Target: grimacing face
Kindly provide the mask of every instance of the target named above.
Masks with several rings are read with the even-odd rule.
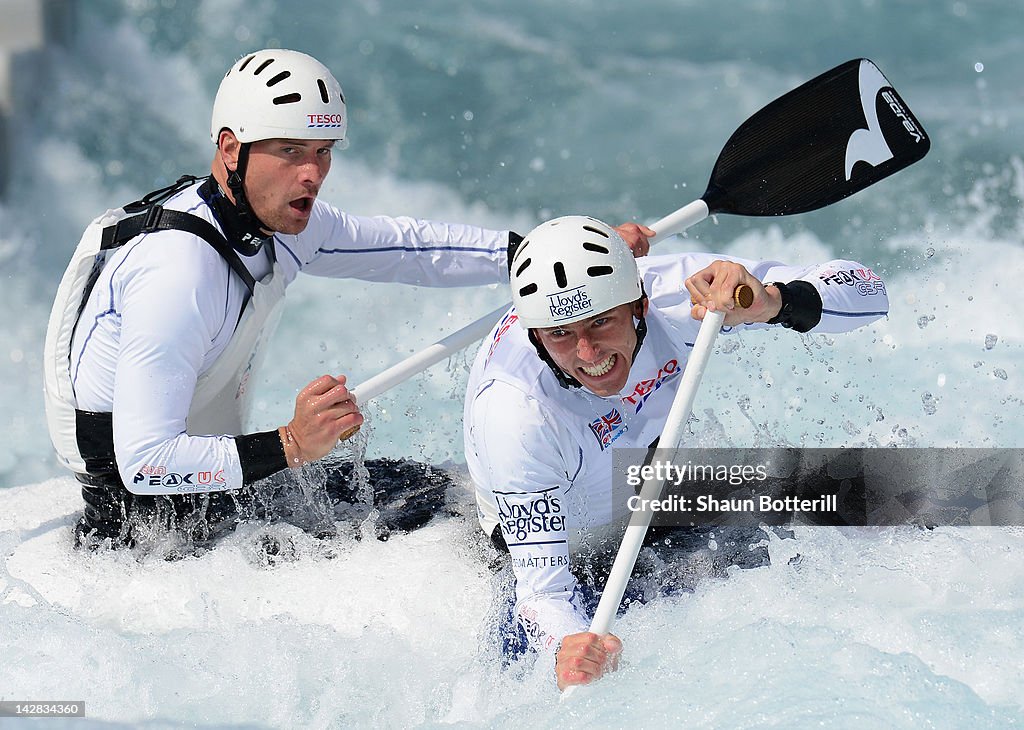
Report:
[[[623,304],[584,320],[560,326],[534,329],[536,336],[558,366],[578,380],[583,386],[596,395],[604,397],[618,394],[626,385],[637,340],[634,317],[645,316],[649,304],[646,299],[641,303]]]

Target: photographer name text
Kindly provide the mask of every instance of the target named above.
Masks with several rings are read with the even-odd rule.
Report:
[[[747,498],[722,498],[711,495],[684,496],[672,495],[657,499],[642,499],[638,494],[627,499],[627,507],[634,512],[647,510],[655,512],[704,513],[780,513],[784,514],[834,512],[838,510],[838,495],[831,494],[813,498],[789,496],[783,497],[774,497],[770,495],[759,495]]]

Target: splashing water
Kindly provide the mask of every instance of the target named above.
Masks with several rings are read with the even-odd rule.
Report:
[[[862,54],[877,61],[934,138],[929,158],[849,200],[805,216],[771,220],[718,216],[658,251],[704,250],[796,262],[853,257],[883,275],[893,304],[886,322],[843,336],[748,333],[720,338],[687,432],[697,446],[1019,446],[1024,420],[1019,378],[1024,321],[1005,315],[1024,261],[1024,166],[1013,130],[1021,128],[1019,7],[1009,2],[928,7],[828,1],[811,6],[744,2],[726,25],[717,5],[642,0],[625,13],[615,4],[546,3],[438,2],[427,16],[410,3],[304,3],[304,14],[269,0],[238,4],[101,0],[78,7],[73,43],[47,51],[33,87],[48,90],[12,117],[12,187],[0,204],[0,307],[0,395],[4,443],[0,458],[0,679],[4,698],[85,698],[91,724],[310,727],[508,726],[783,727],[1007,728],[1024,726],[1024,563],[1022,528],[852,529],[794,528],[794,538],[769,540],[770,566],[697,576],[691,592],[631,606],[616,624],[626,649],[621,670],[559,705],[546,661],[503,669],[486,643],[495,555],[482,543],[467,499],[413,533],[367,540],[382,515],[371,513],[370,459],[408,457],[461,470],[461,401],[469,352],[366,404],[367,426],[344,451],[358,462],[363,522],[322,537],[286,522],[245,522],[210,550],[193,554],[174,544],[149,552],[71,550],[71,528],[82,508],[76,483],[60,471],[50,452],[39,394],[42,335],[59,274],[85,223],[103,210],[208,165],[207,111],[222,70],[245,51],[271,44],[310,51],[336,69],[350,104],[352,145],[337,156],[322,197],[356,214],[408,214],[526,231],[542,219],[571,212],[650,222],[697,196],[731,130],[767,101],[826,68]],[[507,300],[502,287],[446,291],[312,279],[296,283],[256,393],[255,428],[287,422],[297,389],[322,372],[346,374],[356,384]],[[295,486],[320,522],[331,519],[314,466]]]

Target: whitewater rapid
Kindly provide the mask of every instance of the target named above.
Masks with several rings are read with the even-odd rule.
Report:
[[[1020,528],[800,528],[790,540],[771,539],[771,566],[703,578],[693,592],[629,608],[615,626],[626,647],[621,669],[567,703],[559,703],[547,662],[501,670],[500,663],[480,642],[490,604],[491,574],[471,520],[450,517],[385,542],[344,537],[320,541],[286,525],[245,525],[209,553],[172,561],[120,551],[89,554],[69,549],[72,523],[80,507],[72,485],[64,478],[5,491],[0,525],[0,625],[4,626],[5,659],[0,674],[5,697],[85,699],[88,717],[142,725],[167,721],[212,726],[406,727],[447,725],[504,726],[526,721],[537,727],[580,725],[666,727],[797,727],[1006,728],[1021,725],[1024,600],[1024,531]],[[294,546],[288,557],[270,561],[256,548],[268,533]]]
[[[615,625],[626,646],[621,670],[561,704],[545,662],[501,670],[483,636],[490,613],[493,575],[470,509],[386,542],[343,535],[320,541],[285,525],[244,525],[212,550],[166,562],[162,551],[85,553],[71,549],[71,528],[82,508],[78,487],[52,457],[42,411],[40,362],[46,319],[59,276],[82,229],[98,212],[209,166],[208,108],[223,69],[253,47],[281,45],[313,53],[336,69],[352,108],[352,145],[338,154],[322,197],[352,213],[415,215],[525,231],[549,216],[578,213],[651,222],[700,196],[719,150],[733,129],[770,99],[838,63],[864,55],[880,65],[932,137],[933,149],[921,163],[823,211],[785,219],[711,218],[657,251],[702,250],[795,262],[853,257],[883,275],[889,291],[891,315],[870,328],[835,337],[770,332],[719,337],[687,434],[694,446],[1022,447],[1024,319],[1013,314],[1024,253],[1020,7],[1013,0],[932,5],[827,0],[811,5],[747,1],[727,10],[706,2],[563,3],[442,0],[426,14],[417,3],[308,1],[301,8],[275,2],[97,0],[77,5],[74,41],[47,54],[28,104],[11,119],[13,184],[0,207],[0,585],[0,699],[85,700],[87,717],[74,727],[458,727],[992,728],[1024,727],[1024,535],[1021,528],[795,528],[793,540],[771,540],[772,565],[696,580],[696,590],[630,607]],[[293,287],[256,391],[255,428],[288,422],[296,390],[324,371],[359,382],[508,300],[502,287],[445,291],[305,278]],[[366,405],[368,457],[405,456],[462,470],[461,409],[470,349]],[[259,548],[268,534],[292,547],[271,560]]]

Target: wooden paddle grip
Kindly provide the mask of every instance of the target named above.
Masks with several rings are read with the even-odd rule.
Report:
[[[345,441],[353,436],[359,431],[361,427],[360,425],[356,425],[342,433],[339,437],[339,442]]]
[[[733,298],[736,305],[743,309],[747,309],[753,304],[754,298],[754,293],[751,287],[745,284],[740,284],[734,291]]]

